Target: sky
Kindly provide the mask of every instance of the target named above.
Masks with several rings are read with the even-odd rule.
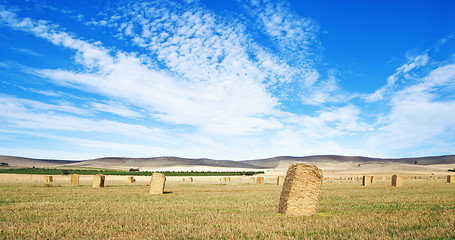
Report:
[[[334,154],[389,158],[412,157],[455,154],[455,13],[455,2],[451,0],[420,1],[380,0],[372,1],[246,0],[204,1],[200,0],[114,1],[102,0],[80,1],[51,1],[39,0],[17,1],[0,0],[0,154],[35,158],[80,160],[111,156],[124,157],[146,157],[169,156],[238,160],[285,156],[302,156]]]

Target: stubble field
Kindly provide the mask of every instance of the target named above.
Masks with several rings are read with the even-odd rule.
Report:
[[[310,217],[289,217],[276,213],[281,187],[273,184],[258,185],[243,183],[211,184],[180,182],[168,182],[166,186],[164,195],[148,195],[148,187],[144,184],[129,184],[109,185],[105,188],[95,189],[88,185],[73,187],[62,184],[55,184],[51,187],[45,187],[43,183],[0,182],[0,239],[99,239],[103,238],[118,239],[451,239],[455,238],[455,184],[448,184],[443,179],[429,180],[405,180],[403,187],[390,187],[390,180],[382,181],[370,186],[360,186],[360,181],[344,181],[324,182],[320,197],[318,213]]]

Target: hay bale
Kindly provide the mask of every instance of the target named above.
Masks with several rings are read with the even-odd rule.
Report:
[[[284,176],[278,176],[277,181],[277,185],[278,185],[282,186],[284,182]]]
[[[228,182],[231,182],[231,177],[228,177]]]
[[[166,178],[164,174],[158,173],[153,173],[151,178],[150,189],[150,194],[163,194],[164,192]]]
[[[129,176],[128,179],[129,184],[130,183],[134,183],[136,181],[133,176]]]
[[[371,176],[371,184],[373,184],[377,183],[377,177],[375,176]]]
[[[385,181],[386,179],[385,175],[384,177],[383,175],[381,178],[381,181]]]
[[[309,165],[302,163],[297,163],[289,166],[286,175],[282,189],[278,211],[280,213],[297,216],[307,216],[314,215],[316,212],[319,194],[322,184],[323,175],[321,170],[314,165]]]
[[[256,183],[259,184],[264,184],[264,177],[257,177],[256,179]]]
[[[363,176],[362,181],[362,186],[367,186],[371,185],[371,176]]]
[[[454,183],[455,181],[455,177],[452,175],[448,175],[447,178],[447,183]]]
[[[189,181],[192,182],[193,182],[193,178],[191,177],[189,177]]]
[[[72,174],[71,177],[71,186],[75,186],[75,187],[79,186],[79,175],[77,174]]]
[[[403,185],[403,177],[399,175],[393,175],[392,177],[392,181],[391,185],[397,187],[399,187]]]
[[[99,188],[104,187],[105,180],[105,176],[100,174],[96,174],[98,175],[94,175],[93,178],[92,188]]]
[[[44,176],[43,179],[44,177],[44,182],[53,182],[53,176]]]

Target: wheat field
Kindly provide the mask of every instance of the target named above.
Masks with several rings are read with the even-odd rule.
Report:
[[[99,189],[94,189],[87,185],[76,187],[60,184],[45,187],[43,183],[0,183],[0,239],[99,239],[103,238],[118,239],[448,239],[455,238],[455,185],[441,180],[407,180],[401,188],[390,187],[390,181],[382,181],[370,186],[361,186],[361,181],[342,181],[324,182],[321,190],[317,214],[309,217],[290,217],[277,213],[281,187],[274,184],[196,184],[171,182],[166,184],[165,195],[150,195],[148,186],[126,184],[112,185]]]

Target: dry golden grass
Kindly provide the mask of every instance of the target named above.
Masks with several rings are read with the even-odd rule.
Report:
[[[392,187],[389,182],[380,182],[367,188],[361,186],[361,182],[337,181],[323,183],[317,215],[309,217],[290,217],[277,213],[281,187],[274,184],[254,185],[250,184],[214,185],[171,183],[166,184],[165,195],[150,195],[148,186],[127,184],[94,189],[87,185],[76,188],[65,185],[46,188],[40,183],[34,184],[18,183],[0,183],[0,239],[86,239],[90,238],[131,239],[435,239],[455,237],[455,190],[453,184],[447,184],[445,180],[406,180],[404,186],[399,188]]]

